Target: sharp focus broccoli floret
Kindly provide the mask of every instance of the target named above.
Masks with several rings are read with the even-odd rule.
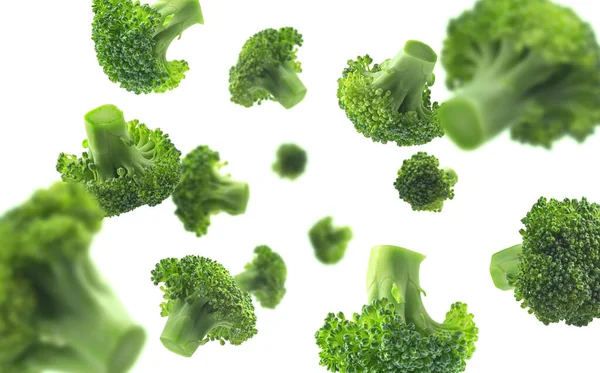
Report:
[[[292,180],[294,180],[303,174],[305,170],[307,162],[307,152],[302,148],[296,144],[292,143],[284,143],[286,144],[281,144],[276,153],[276,160],[272,167],[273,171],[282,178],[286,178]]]
[[[450,168],[439,169],[439,161],[436,157],[423,152],[418,152],[410,158],[403,161],[402,167],[398,171],[394,185],[399,194],[399,198],[410,204],[414,211],[422,211],[441,212],[445,201],[453,199],[454,195],[454,185],[458,182],[458,177],[455,171]]]
[[[383,143],[394,142],[399,146],[408,146],[424,144],[444,134],[437,117],[438,102],[431,103],[429,87],[433,85],[435,78],[433,71],[437,58],[436,54],[427,44],[412,40],[407,42],[404,47],[393,59],[389,59],[380,64],[371,65],[373,61],[369,55],[348,61],[348,65],[338,83],[337,95],[340,107],[344,110],[358,132],[374,141]]]
[[[287,276],[287,267],[282,257],[267,246],[263,245],[255,248],[255,256],[253,260],[246,265],[244,271],[235,276],[235,280],[240,288],[256,297],[262,307],[273,309],[280,303],[286,293],[285,284]]]
[[[528,312],[534,314],[538,320],[545,324],[556,323],[564,320],[567,325],[584,326],[600,316],[600,205],[588,202],[584,197],[580,200],[568,199],[561,201],[541,197],[522,221],[525,226],[520,232],[523,239],[521,243],[492,255],[490,270],[495,286],[502,290],[514,290],[515,297]]]
[[[303,42],[302,35],[295,29],[291,27],[283,27],[278,30],[270,28],[258,32],[248,39],[243,46],[236,64],[229,70],[229,88],[231,95],[231,101],[245,107],[251,107],[256,103],[260,105],[263,100],[270,100],[278,102],[285,108],[289,109],[296,105],[304,99],[307,90],[297,74],[302,72],[301,64],[297,59],[296,53]]]
[[[198,146],[183,158],[181,180],[174,192],[172,198],[177,207],[175,213],[184,225],[185,230],[193,232],[199,237],[207,234],[211,216],[218,213],[223,212],[233,216],[243,214],[246,210],[249,199],[249,187],[247,183],[234,180],[228,175],[221,174],[219,169],[228,163],[220,161],[219,153],[211,150],[208,146]]]
[[[29,200],[0,216],[0,262],[0,368],[2,372],[26,373],[41,373],[49,370],[70,373],[126,373],[136,361],[145,341],[145,330],[133,322],[112,290],[103,280],[90,256],[89,247],[93,237],[100,229],[104,214],[93,197],[80,185],[60,182],[47,189],[36,191]]]
[[[591,134],[600,120],[600,49],[591,26],[583,21],[574,11],[546,0],[479,0],[474,7],[450,22],[442,56],[442,62],[447,72],[447,86],[457,93],[440,107],[440,119],[448,135],[456,144],[465,149],[474,149],[488,141],[504,130],[510,128],[512,138],[517,141],[550,148],[555,141],[568,135],[581,143]]]
[[[328,216],[323,218],[315,223],[308,232],[309,239],[314,250],[316,258],[324,264],[334,264],[339,262],[344,256],[349,242],[353,237],[353,233],[350,227],[333,227],[333,217]]]
[[[466,361],[470,359],[475,350],[474,344],[477,340],[478,330],[473,320],[473,315],[468,313],[466,304],[458,302],[452,304],[443,323],[436,322],[429,316],[423,304],[421,296],[424,291],[419,284],[419,274],[420,264],[425,257],[418,253],[394,246],[377,246],[372,249],[369,264],[367,278],[368,304],[362,307],[362,313],[355,313],[351,319],[346,319],[343,313],[330,313],[325,320],[325,324],[316,332],[316,340],[320,350],[320,364],[330,371],[343,373],[362,372],[379,373],[400,372],[423,373],[456,373],[464,371],[466,367]]]
[[[181,154],[171,142],[168,136],[159,129],[151,130],[137,120],[125,121],[122,111],[112,105],[104,105],[86,114],[85,125],[88,138],[82,144],[89,150],[83,153],[81,158],[69,154],[61,153],[57,163],[57,171],[61,173],[63,181],[69,183],[81,183],[96,197],[106,216],[117,216],[144,205],[153,206],[157,205],[170,196],[179,181],[181,171],[180,158]]]
[[[181,259],[171,258],[161,260],[152,272],[152,280],[156,286],[161,283],[165,301],[161,305],[161,315],[168,318],[160,338],[164,346],[171,351],[185,357],[191,357],[200,345],[217,340],[223,345],[227,342],[233,345],[239,345],[251,338],[257,333],[255,312],[250,295],[239,288],[230,274],[222,265],[208,258],[190,255]]]
[[[179,38],[186,29],[195,24],[203,24],[203,17],[198,0],[157,0],[152,5],[140,4],[139,0],[93,0],[93,10],[95,14],[92,26],[92,35],[99,64],[112,82],[120,83],[121,87],[136,94],[156,92],[160,93],[176,88],[189,69],[187,61],[182,60],[167,61],[167,50],[174,39]]]

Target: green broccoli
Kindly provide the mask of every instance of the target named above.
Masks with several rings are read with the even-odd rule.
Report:
[[[491,260],[490,273],[496,287],[502,290],[514,290],[515,299],[539,320],[546,325],[564,320],[567,325],[585,326],[600,316],[600,205],[588,202],[585,198],[580,199],[548,200],[542,196],[522,220],[525,228],[521,230],[522,243],[494,254]]]
[[[156,92],[160,93],[176,88],[189,69],[188,63],[183,60],[167,61],[167,50],[174,39],[179,38],[186,29],[195,24],[203,24],[203,16],[198,0],[157,0],[152,5],[142,4],[137,0],[93,0],[94,19],[92,25],[92,35],[99,64],[112,82],[120,83],[121,87],[136,94]]]
[[[272,170],[281,178],[286,178],[292,180],[294,180],[303,174],[306,168],[307,160],[307,152],[302,148],[296,144],[292,143],[285,143],[280,145],[276,153],[276,160],[272,166]]]
[[[36,191],[29,200],[5,213],[0,219],[0,326],[0,368],[2,372],[26,373],[40,373],[50,370],[73,373],[125,373],[133,366],[143,347],[145,340],[145,330],[132,321],[121,303],[96,268],[89,251],[94,234],[100,230],[104,214],[93,197],[80,185],[59,182],[46,189]]]
[[[353,233],[350,227],[333,227],[333,218],[329,215],[316,222],[310,229],[308,233],[309,239],[314,250],[315,255],[318,260],[324,264],[334,264],[339,262],[344,256],[349,242],[353,237]]]
[[[368,305],[363,306],[361,314],[355,313],[351,319],[347,319],[343,313],[329,313],[323,326],[317,332],[315,336],[317,344],[320,349],[320,364],[330,371],[343,373],[362,372],[379,373],[400,372],[423,373],[457,373],[465,370],[467,361],[472,357],[478,337],[478,329],[471,314],[467,313],[467,305],[459,302],[453,303],[443,323],[436,322],[429,316],[423,304],[421,296],[424,291],[419,284],[419,274],[420,264],[426,256],[400,247],[386,245],[374,247],[371,252],[367,276]]]
[[[229,88],[231,95],[231,101],[245,107],[251,107],[256,103],[260,105],[263,100],[271,100],[280,103],[284,108],[289,109],[293,107],[303,100],[306,94],[307,90],[297,74],[302,72],[301,63],[296,60],[297,46],[302,46],[303,41],[302,36],[297,30],[291,27],[283,27],[278,30],[270,28],[259,31],[247,40],[243,46],[236,65],[231,67],[229,74]]]
[[[273,309],[281,302],[286,292],[285,285],[287,274],[287,267],[282,257],[268,246],[262,245],[255,248],[255,256],[253,260],[246,264],[244,271],[235,276],[236,282],[241,289],[253,295],[263,307]]]
[[[172,196],[173,201],[177,207],[175,213],[184,225],[185,230],[193,232],[199,237],[207,234],[211,216],[223,211],[232,216],[243,214],[246,210],[249,199],[249,187],[247,183],[234,180],[228,175],[222,175],[219,170],[228,163],[220,161],[219,153],[212,150],[207,146],[202,145],[196,148],[184,157],[182,164],[182,171],[181,180]]]
[[[257,333],[255,312],[250,295],[239,288],[230,274],[221,264],[207,258],[189,255],[181,259],[171,258],[161,260],[152,272],[151,280],[158,286],[161,282],[165,301],[161,305],[161,316],[168,318],[160,338],[163,344],[168,350],[185,357],[191,357],[200,345],[217,340],[223,345],[227,342],[233,345],[239,345],[251,338]]]
[[[69,183],[81,183],[96,197],[106,216],[117,216],[144,205],[155,206],[170,196],[179,181],[181,172],[180,153],[171,142],[168,136],[159,129],[151,130],[137,120],[126,122],[122,111],[112,105],[104,105],[87,113],[85,117],[85,125],[88,138],[82,145],[89,150],[79,158],[74,155],[60,153],[56,168],[61,173],[63,181]]]
[[[454,199],[454,185],[458,182],[458,177],[455,171],[450,168],[439,169],[439,161],[435,156],[422,152],[418,152],[408,159],[404,160],[402,166],[398,171],[394,185],[399,194],[399,198],[410,204],[414,211],[422,211],[441,212],[445,201]]]
[[[382,63],[371,66],[373,60],[369,55],[348,61],[348,67],[344,69],[342,76],[338,81],[337,95],[340,107],[344,110],[357,131],[375,142],[395,142],[399,146],[408,146],[425,144],[437,137],[443,136],[444,132],[440,126],[437,115],[438,102],[431,103],[431,93],[429,87],[434,84],[435,78],[433,71],[437,58],[436,54],[428,45],[411,39],[393,59],[387,59]]]
[[[447,85],[456,95],[440,107],[440,120],[449,137],[462,149],[476,149],[509,127],[512,138],[519,142],[549,148],[562,137],[570,136],[581,143],[591,134],[600,120],[600,49],[591,26],[583,21],[574,11],[546,0],[479,0],[475,6],[450,22],[442,54],[442,62],[447,72]]]

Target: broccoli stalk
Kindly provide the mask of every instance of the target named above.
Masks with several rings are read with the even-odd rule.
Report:
[[[167,51],[172,41],[181,36],[186,29],[196,24],[203,24],[204,22],[200,4],[198,0],[158,0],[151,4],[151,8],[157,11],[161,15],[159,25],[154,31],[154,38],[155,44],[153,52],[162,63],[168,72],[169,67],[169,63],[166,58]]]
[[[493,255],[492,256],[490,268],[490,273],[495,286],[501,290],[514,290],[514,284],[510,284],[519,271],[519,264],[522,253],[522,244],[518,244],[498,252]]]
[[[287,61],[273,66],[265,66],[262,74],[253,80],[253,90],[266,90],[280,104],[286,109],[290,109],[303,100],[307,93],[307,89],[300,79],[298,75],[296,66]]]

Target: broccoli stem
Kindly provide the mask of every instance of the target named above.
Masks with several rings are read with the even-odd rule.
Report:
[[[213,170],[213,182],[216,188],[212,188],[213,193],[208,194],[206,199],[203,204],[206,206],[208,211],[222,211],[234,216],[242,214],[246,211],[249,199],[249,185],[246,183],[231,179],[231,176],[223,176],[219,174],[217,170]]]
[[[234,278],[239,287],[243,290],[247,292],[251,292],[260,288],[260,286],[257,281],[259,274],[256,270],[244,270],[244,271],[236,275]]]
[[[92,363],[70,348],[66,347],[61,347],[42,345],[38,345],[29,350],[23,360],[23,371],[27,371],[44,372],[48,370],[64,373],[108,373],[105,367],[100,367]]]
[[[452,168],[446,167],[447,168],[443,168],[442,170],[445,174],[450,185],[453,186],[457,183],[458,179],[458,175],[457,174]]]
[[[490,273],[495,286],[501,290],[511,290],[515,287],[511,284],[511,280],[518,271],[520,259],[522,252],[522,244],[518,244],[498,252],[492,256],[490,267]]]
[[[307,93],[307,89],[298,76],[296,71],[288,60],[274,67],[265,69],[263,75],[255,80],[256,89],[262,89],[267,91],[273,96],[275,101],[279,102],[284,108],[289,109],[301,102]]]
[[[146,159],[134,143],[133,137],[129,134],[127,123],[124,119],[123,112],[113,105],[105,105],[86,113],[85,118],[85,123],[87,135],[87,144],[90,153],[90,157],[94,164],[94,175],[97,181],[105,181],[112,178],[116,178],[125,174],[143,174],[147,168],[153,164],[151,160]]]
[[[195,24],[203,24],[204,22],[200,4],[198,0],[158,0],[150,6],[162,15],[161,27],[158,28],[154,38],[156,43],[154,47],[154,54],[161,57],[166,63],[166,54],[169,46],[174,39],[180,36],[186,29]]]

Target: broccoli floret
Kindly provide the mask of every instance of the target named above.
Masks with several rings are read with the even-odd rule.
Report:
[[[167,50],[174,39],[179,38],[186,29],[195,24],[203,24],[203,17],[198,0],[158,0],[151,5],[140,4],[139,0],[93,0],[94,19],[92,25],[92,35],[99,64],[112,82],[120,83],[121,87],[136,94],[156,92],[160,93],[176,88],[189,69],[188,63],[183,60],[167,61]]]
[[[81,183],[96,197],[106,216],[117,216],[144,205],[153,206],[157,205],[170,196],[179,181],[181,171],[180,158],[181,154],[172,143],[167,135],[159,129],[151,130],[137,120],[126,122],[122,111],[112,105],[104,105],[86,114],[85,125],[88,138],[82,145],[89,150],[83,153],[79,159],[75,155],[60,153],[56,168],[61,174],[63,181],[69,183]]]
[[[307,152],[302,148],[296,144],[292,143],[284,143],[286,144],[281,144],[276,153],[276,160],[272,166],[272,170],[281,178],[286,178],[292,180],[294,180],[303,174],[305,170],[307,162]]]
[[[297,74],[302,72],[301,64],[297,59],[296,53],[303,42],[302,35],[295,29],[291,27],[284,27],[277,30],[272,28],[265,29],[256,33],[245,42],[239,55],[236,65],[231,67],[229,74],[229,88],[231,95],[231,101],[245,107],[251,107],[256,103],[260,105],[263,100],[271,100],[280,103],[284,108],[289,109],[293,107],[303,100],[306,94],[307,90]]]
[[[256,297],[262,307],[273,309],[280,303],[286,293],[285,284],[287,276],[287,267],[282,257],[268,246],[262,245],[255,248],[255,256],[253,260],[246,264],[244,271],[235,276],[235,280],[240,288]]]
[[[447,86],[457,94],[440,107],[440,120],[448,135],[456,144],[465,149],[475,149],[510,127],[511,137],[518,142],[549,148],[556,141],[568,135],[581,143],[591,134],[600,119],[600,49],[591,26],[583,21],[574,11],[546,0],[480,0],[475,6],[450,22],[442,54],[442,63],[447,72]]]
[[[348,67],[344,69],[342,76],[338,81],[337,95],[340,107],[344,110],[358,132],[374,141],[383,143],[394,142],[399,146],[408,146],[424,144],[444,134],[437,117],[438,102],[431,103],[429,87],[434,84],[435,78],[433,71],[437,58],[436,54],[427,44],[412,40],[407,42],[402,50],[392,59],[387,59],[382,63],[371,66],[373,60],[369,55],[348,61]]]
[[[542,196],[522,220],[525,228],[520,231],[522,238],[522,243],[494,254],[491,260],[490,273],[496,287],[502,290],[514,290],[515,299],[539,320],[546,325],[564,320],[567,325],[585,326],[600,316],[600,205],[588,202],[585,198],[580,199],[548,200]]]
[[[239,345],[251,338],[257,333],[255,312],[250,295],[240,289],[226,268],[211,259],[190,255],[181,259],[171,258],[161,260],[152,272],[151,278],[155,285],[164,284],[160,287],[164,292],[165,301],[161,305],[161,316],[168,318],[160,338],[163,344],[168,350],[185,357],[191,357],[199,347],[210,341],[219,341],[222,346],[227,342],[233,345]]]
[[[464,371],[466,367],[466,361],[470,359],[475,350],[475,343],[478,337],[478,329],[473,320],[473,315],[468,313],[466,304],[458,302],[452,304],[443,323],[436,322],[428,315],[422,301],[421,295],[424,291],[419,284],[419,274],[420,264],[426,256],[397,246],[375,246],[371,252],[367,277],[368,304],[362,307],[362,313],[355,313],[351,319],[347,319],[343,313],[329,313],[324,324],[316,333],[316,341],[320,350],[320,364],[330,371],[343,373],[360,372],[380,373],[397,372],[426,373],[456,373]]]
[[[333,218],[329,215],[316,222],[310,229],[308,233],[309,239],[314,250],[315,255],[318,260],[324,264],[334,264],[339,262],[344,256],[349,242],[353,237],[353,233],[351,228],[347,226],[341,227],[333,227]]]
[[[233,216],[243,214],[246,210],[249,199],[249,187],[247,183],[234,180],[228,175],[221,174],[220,169],[228,163],[220,161],[219,153],[212,150],[207,146],[202,145],[196,148],[186,155],[182,162],[182,173],[180,182],[172,195],[173,201],[177,207],[175,213],[184,225],[185,230],[193,232],[199,237],[207,234],[211,216],[218,213],[223,212]]]
[[[120,301],[102,278],[90,255],[89,248],[94,234],[100,230],[104,213],[95,200],[81,185],[60,182],[47,189],[36,191],[29,200],[7,212],[0,219],[0,317],[0,367],[3,372],[16,372],[40,373],[49,370],[73,373],[125,373],[132,367],[144,346],[145,330],[132,321]]]
[[[410,158],[403,161],[402,167],[398,171],[394,185],[399,194],[399,198],[410,204],[414,211],[422,211],[441,212],[445,201],[454,199],[454,185],[458,182],[458,177],[455,171],[450,168],[439,169],[439,161],[435,156],[422,152],[418,152]]]

